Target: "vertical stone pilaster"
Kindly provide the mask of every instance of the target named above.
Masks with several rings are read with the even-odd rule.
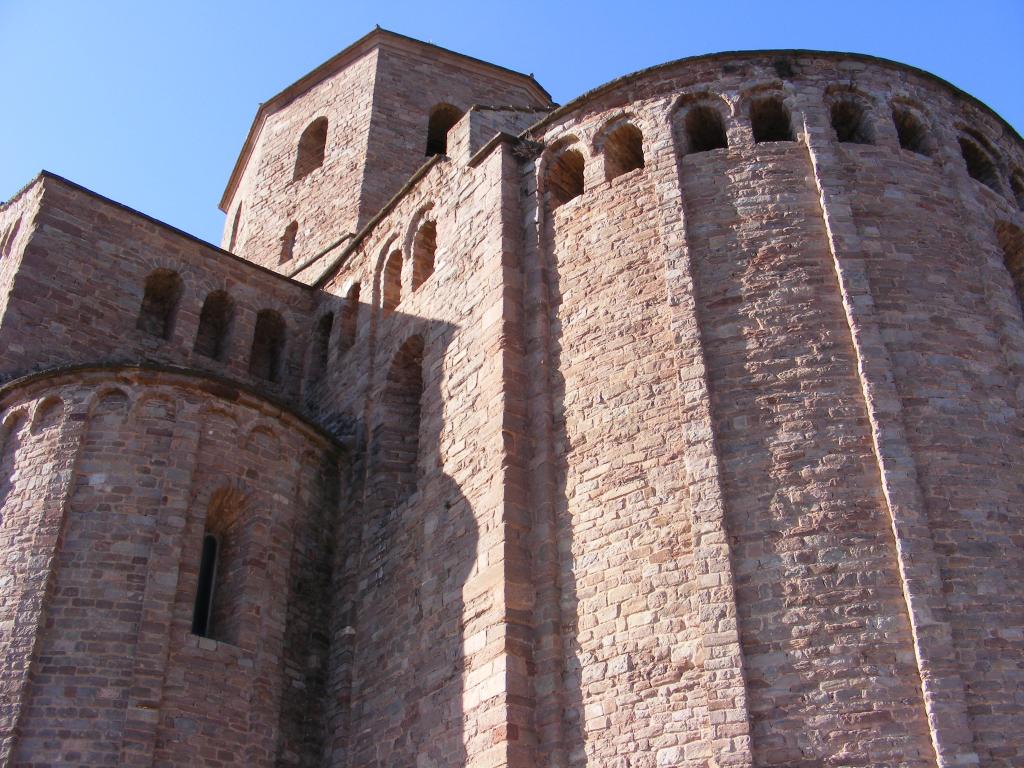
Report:
[[[892,522],[898,566],[911,626],[926,713],[938,767],[957,768],[977,765],[967,714],[963,682],[958,671],[936,554],[913,454],[906,437],[900,397],[896,387],[890,357],[880,329],[857,226],[839,179],[838,160],[828,139],[831,124],[819,95],[813,92],[796,94],[804,122],[802,128],[820,198],[823,220],[857,360],[860,382],[872,430],[872,440],[884,495]]]

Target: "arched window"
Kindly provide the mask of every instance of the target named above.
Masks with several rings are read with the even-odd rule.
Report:
[[[194,634],[229,643],[238,643],[241,624],[246,620],[245,603],[245,583],[249,567],[248,554],[250,529],[245,518],[245,495],[236,487],[223,487],[212,494],[208,507],[200,551],[196,594],[193,611],[192,630]]]
[[[417,483],[419,438],[423,384],[423,338],[415,335],[404,343],[392,361],[381,403],[381,412],[376,435],[376,455],[383,464],[379,470],[392,480],[390,487],[384,490],[394,504],[401,503],[415,492]]]
[[[611,132],[606,138],[604,144],[604,152],[606,180],[611,180],[630,171],[643,168],[644,164],[643,137],[641,131],[634,125],[625,123]]]
[[[194,346],[194,353],[219,361],[223,360],[226,349],[226,340],[233,315],[233,303],[225,291],[219,290],[210,293],[205,300],[200,314],[199,325]]]
[[[349,290],[345,298],[345,302],[341,311],[339,326],[339,337],[338,344],[340,353],[344,353],[354,344],[356,339],[359,307],[360,285],[356,282]]]
[[[310,380],[315,381],[322,377],[327,367],[330,347],[330,339],[334,322],[334,316],[333,312],[327,312],[320,319],[317,325],[311,352],[310,365]]]
[[[868,113],[858,101],[849,98],[835,101],[830,108],[831,124],[839,143],[874,144],[872,127],[868,118]]]
[[[401,283],[403,260],[401,250],[394,250],[388,257],[383,270],[381,281],[382,308],[384,316],[389,315],[399,304],[401,300]]]
[[[282,237],[279,259],[279,264],[283,264],[289,261],[293,258],[298,229],[298,223],[293,220],[287,227]]]
[[[1024,212],[1024,172],[1017,171],[1011,175],[1010,184],[1018,208]]]
[[[241,208],[241,204],[236,210],[232,225],[228,248],[229,251],[233,251],[236,244],[240,224]]]
[[[771,96],[752,101],[750,108],[750,117],[755,143],[759,143],[783,141],[793,141],[793,135],[789,111],[784,104],[782,98],[778,96]]]
[[[546,176],[547,186],[550,194],[552,208],[556,208],[581,195],[584,190],[584,157],[578,150],[570,149],[563,152],[553,160]]]
[[[148,276],[145,283],[144,295],[136,327],[148,334],[165,340],[170,338],[177,307],[182,291],[182,282],[178,273],[165,269],[157,269]]]
[[[210,637],[211,619],[219,545],[216,536],[207,532],[203,538],[195,602],[192,623],[192,633],[204,637]]]
[[[413,244],[413,265],[412,290],[414,291],[434,273],[436,242],[436,225],[434,221],[429,220],[421,224],[415,236]]]
[[[1000,179],[996,166],[991,157],[984,147],[981,141],[974,137],[960,136],[959,141],[960,149],[969,174],[974,179],[984,184],[994,191],[1000,192]]]
[[[433,108],[430,114],[428,124],[428,135],[425,155],[429,157],[437,154],[446,155],[448,150],[448,132],[462,117],[463,112],[450,104],[439,104]]]
[[[324,161],[328,127],[328,121],[326,117],[319,117],[309,124],[301,135],[297,148],[293,179],[297,180],[302,178],[317,168],[321,167]]]
[[[257,314],[249,366],[250,373],[257,377],[274,382],[279,381],[283,359],[282,355],[285,341],[285,324],[283,319],[276,311],[264,309]]]
[[[721,115],[717,109],[706,105],[698,105],[693,107],[687,112],[684,123],[687,140],[687,152],[695,153],[727,148],[728,142],[724,124]]]
[[[901,148],[925,156],[931,156],[931,148],[927,131],[919,118],[909,109],[897,106],[893,108],[893,120]]]

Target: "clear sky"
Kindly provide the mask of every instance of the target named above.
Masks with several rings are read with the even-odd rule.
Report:
[[[0,0],[0,63],[4,75],[0,111],[0,200],[7,199],[44,168],[215,243],[219,241],[224,216],[215,208],[258,105],[377,25],[536,76],[560,104],[619,75],[681,57],[725,50],[768,48],[804,48],[862,52],[897,60],[928,70],[981,99],[1024,134],[1024,0],[816,0],[714,0],[561,2],[356,0],[267,2],[263,0]]]

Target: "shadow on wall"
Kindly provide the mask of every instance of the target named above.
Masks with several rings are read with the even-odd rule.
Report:
[[[456,327],[393,312],[378,327],[378,363],[368,419],[368,470],[362,505],[351,518],[360,520],[359,562],[353,575],[355,641],[351,687],[348,760],[341,759],[337,733],[329,764],[353,766],[463,766],[466,762],[463,703],[465,674],[464,633],[467,617],[489,609],[489,591],[465,604],[463,587],[476,565],[478,526],[472,507],[455,480],[443,472],[440,439],[444,422],[441,382],[444,356]]]

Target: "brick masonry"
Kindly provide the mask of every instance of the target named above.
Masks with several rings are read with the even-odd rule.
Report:
[[[378,29],[261,107],[226,192],[223,251],[45,172],[0,210],[0,485],[0,648],[0,762],[11,765],[553,767],[758,766],[1016,766],[1024,762],[1024,549],[1020,468],[1024,354],[1024,145],[1014,131],[970,97],[925,73],[867,57],[816,53],[726,54],[676,62],[617,80],[557,109],[534,79]],[[204,535],[220,542],[210,630],[192,634]],[[322,165],[294,180],[299,135],[319,116],[329,120]],[[444,155],[425,157],[428,115],[441,102],[460,110]],[[791,140],[755,142],[767,102],[779,105]],[[231,298],[229,320],[219,326],[204,303],[217,290]],[[726,147],[699,151],[698,119],[709,123]],[[296,220],[295,252],[281,263],[281,235]],[[219,356],[195,339],[220,338]]]

